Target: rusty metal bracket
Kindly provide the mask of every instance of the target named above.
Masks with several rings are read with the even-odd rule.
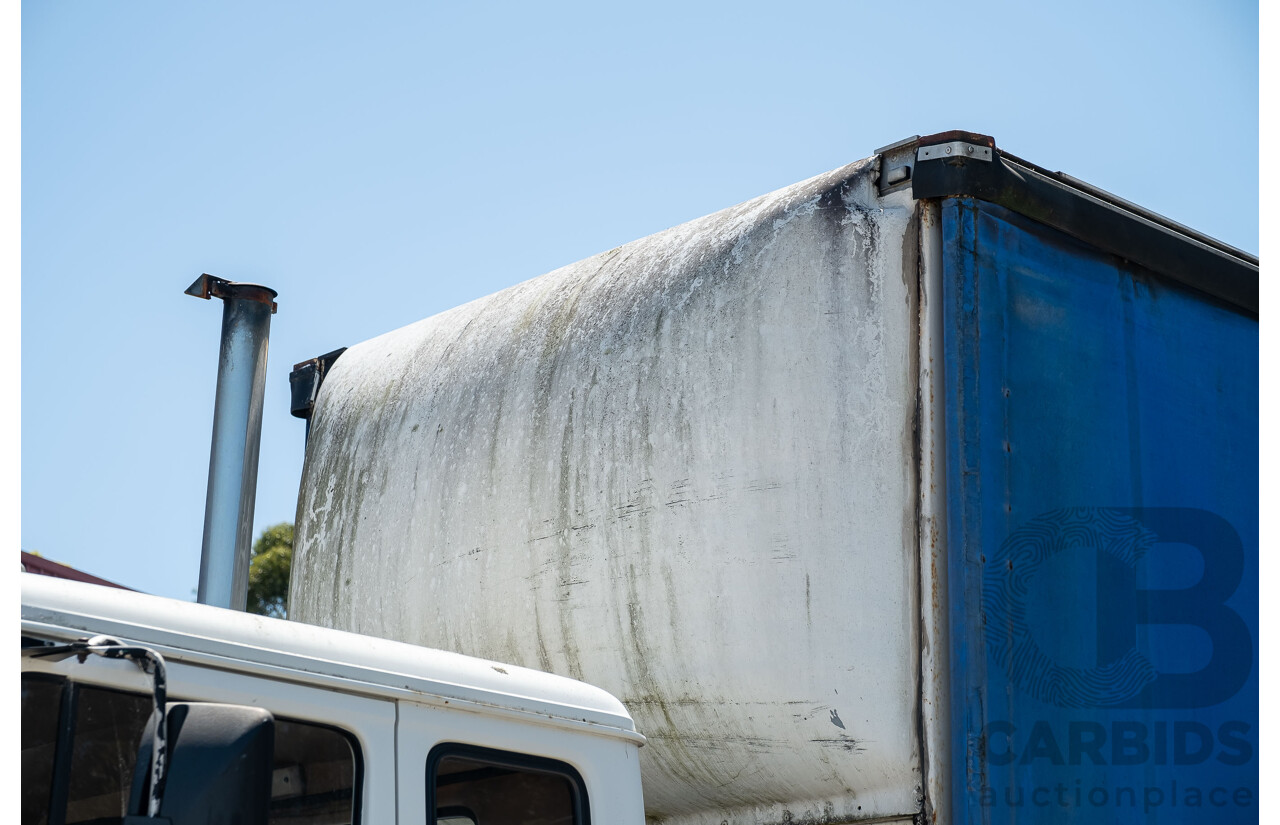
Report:
[[[272,314],[277,314],[277,305],[274,299],[279,295],[275,290],[258,284],[233,282],[204,273],[185,290],[185,294],[207,300],[213,297],[225,299],[236,298],[264,303],[270,305]]]

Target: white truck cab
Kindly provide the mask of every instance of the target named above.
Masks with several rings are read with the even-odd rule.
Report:
[[[137,806],[139,745],[154,710],[153,677],[130,660],[64,652],[68,643],[88,639],[150,649],[161,656],[170,701],[225,704],[265,710],[273,719],[269,820],[272,824],[441,823],[464,825],[498,823],[643,823],[638,750],[644,741],[621,703],[603,690],[566,678],[446,652],[218,608],[24,573],[22,577],[22,825],[149,821]]]

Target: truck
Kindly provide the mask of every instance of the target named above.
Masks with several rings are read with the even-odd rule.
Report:
[[[317,724],[347,739],[359,768],[341,822],[646,822],[676,825],[889,823],[1240,822],[1258,821],[1258,259],[1074,178],[1016,157],[982,134],[956,131],[898,141],[851,165],[593,257],[385,335],[296,365],[292,413],[308,422],[287,623],[115,594],[90,616],[71,616],[80,597],[24,612],[25,668],[57,668],[63,691],[91,668],[145,681],[136,664],[85,655],[97,635],[173,659],[188,713],[255,707],[284,727]],[[469,778],[522,769],[568,789],[569,807],[542,818],[453,802],[438,786],[437,747]],[[380,700],[389,722],[382,738],[358,731],[357,714],[324,710],[327,695]],[[305,767],[276,755],[267,796],[280,822]],[[122,813],[141,815],[151,748],[139,747]],[[540,797],[523,776],[483,799]]]
[[[604,691],[569,679],[455,654],[219,608],[23,573],[22,632],[22,823],[76,823],[306,823],[310,825],[415,822],[466,825],[488,822],[643,822],[637,750],[644,741],[624,708]],[[159,708],[167,709],[170,748],[150,748]],[[169,770],[161,769],[161,801],[151,806],[155,752],[167,751]]]

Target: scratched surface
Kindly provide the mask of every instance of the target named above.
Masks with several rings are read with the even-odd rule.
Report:
[[[873,163],[864,161],[621,247],[351,348],[335,364],[318,398],[299,501],[291,614],[306,621],[539,668],[597,684],[622,699],[650,743],[641,750],[647,813],[655,820],[690,823],[838,822],[916,813],[920,808],[915,441],[916,222],[909,194],[877,198]]]

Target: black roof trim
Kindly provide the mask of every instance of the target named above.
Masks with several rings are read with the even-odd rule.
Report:
[[[994,203],[1060,230],[1105,251],[1238,307],[1256,317],[1259,312],[1259,273],[1258,258],[1064,174],[1049,171],[995,148],[991,137],[961,132],[949,132],[918,139],[917,148],[960,140],[995,149],[991,161],[962,157],[915,161],[909,175],[915,199],[967,196]]]
[[[340,356],[347,350],[343,347],[312,359],[295,364],[290,376],[291,396],[291,414],[295,417],[306,419],[309,423],[319,389],[329,370]]]

